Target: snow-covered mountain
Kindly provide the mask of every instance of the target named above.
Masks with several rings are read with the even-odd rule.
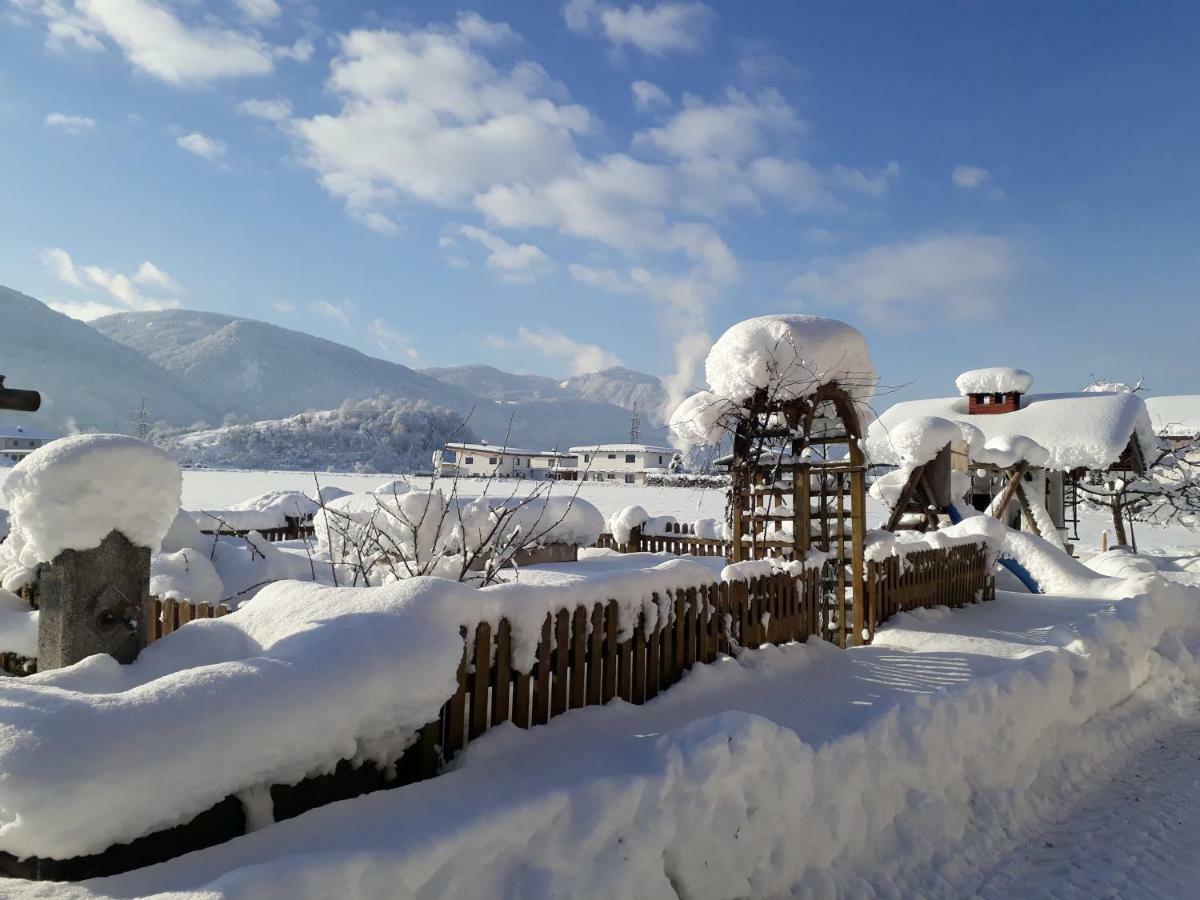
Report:
[[[140,353],[97,332],[84,323],[54,311],[40,301],[0,285],[0,373],[6,376],[9,387],[40,390],[43,399],[41,410],[36,414],[0,412],[0,423],[31,425],[61,434],[73,428],[129,431],[131,410],[140,405],[143,395],[153,417],[185,425],[201,420],[220,421],[222,397],[193,390],[186,382]]]
[[[621,405],[560,387],[552,379],[513,375],[483,366],[441,370],[439,377],[369,356],[338,343],[263,322],[206,312],[170,310],[114,314],[90,323],[97,331],[139,352],[172,373],[219,409],[252,420],[274,420],[310,410],[335,410],[345,402],[383,397],[412,404],[422,402],[458,413],[478,438],[513,445],[539,449],[627,439],[630,414]],[[155,410],[153,418],[167,418]]]
[[[525,400],[574,398],[609,404],[631,411],[635,405],[646,421],[660,424],[667,393],[658,377],[622,367],[614,367],[560,381],[543,376],[512,374],[484,364],[462,366],[423,369],[423,373],[446,383],[462,387],[477,395],[498,400]]]

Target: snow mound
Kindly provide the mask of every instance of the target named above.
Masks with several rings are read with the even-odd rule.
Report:
[[[151,575],[149,591],[151,595],[162,600],[172,599],[198,604],[217,604],[224,595],[224,584],[215,567],[208,557],[194,549],[182,549],[175,552],[155,554],[152,558]]]
[[[982,447],[975,448],[972,455],[972,461],[976,463],[994,465],[1001,468],[1010,468],[1022,462],[1035,467],[1045,466],[1050,458],[1050,451],[1028,436],[1016,434],[996,436],[986,441]]]
[[[332,768],[341,758],[395,760],[418,728],[432,720],[455,689],[455,673],[462,649],[459,622],[474,622],[479,591],[464,585],[436,579],[418,579],[373,589],[328,588],[291,582],[266,587],[254,602],[226,617],[195,622],[150,646],[128,667],[99,654],[68,668],[21,678],[0,679],[0,766],[7,775],[0,783],[0,846],[18,856],[65,858],[94,852],[189,819],[230,794],[266,784],[289,783]]]
[[[302,492],[293,490],[276,490],[236,503],[223,510],[202,510],[194,513],[193,517],[201,528],[214,530],[219,526],[223,529],[240,531],[273,529],[286,527],[288,518],[304,519],[311,516],[321,505]]]
[[[970,370],[959,375],[954,382],[961,395],[981,393],[1005,393],[1014,392],[1023,394],[1028,392],[1033,384],[1033,376],[1025,370],[1007,367],[990,367]]]
[[[766,388],[774,399],[787,400],[807,396],[820,386],[835,382],[858,401],[867,401],[874,392],[877,376],[865,339],[857,329],[838,320],[808,315],[768,315],[745,320],[729,328],[714,344],[706,360],[706,376],[712,393],[733,402],[747,401],[759,388]]]
[[[618,544],[625,544],[629,542],[633,530],[642,528],[650,519],[649,513],[640,505],[632,505],[626,507],[609,517],[607,524],[608,529]]]
[[[12,533],[3,546],[7,562],[29,567],[52,560],[66,549],[82,550],[98,546],[113,529],[121,532],[135,544],[157,549],[178,511],[183,480],[178,464],[158,448],[130,436],[107,434],[87,434],[58,439],[35,450],[17,464],[4,482],[4,494],[9,505]]]
[[[947,445],[963,440],[963,432],[957,423],[937,416],[920,416],[904,421],[886,434],[878,432],[871,440],[886,440],[894,455],[906,466],[916,466],[931,461]],[[868,451],[872,450],[871,441],[868,441]]]

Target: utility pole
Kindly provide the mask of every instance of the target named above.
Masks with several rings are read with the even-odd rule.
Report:
[[[130,412],[130,422],[136,425],[136,435],[139,439],[145,440],[149,434],[148,413],[145,396],[142,396],[140,407]]]
[[[631,419],[630,436],[630,444],[640,444],[640,418],[638,411],[637,402],[634,401]]]

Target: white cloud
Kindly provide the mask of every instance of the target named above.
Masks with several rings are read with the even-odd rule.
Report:
[[[515,340],[494,336],[488,341],[494,346],[509,350],[532,349],[552,359],[560,360],[567,363],[572,374],[584,374],[623,364],[620,358],[597,345],[578,342],[557,331],[550,329],[533,330],[520,326]]]
[[[86,116],[70,115],[58,113],[50,113],[45,118],[44,123],[46,127],[59,129],[69,134],[78,134],[93,129],[96,124],[95,119]]]
[[[180,288],[177,282],[167,273],[148,260],[142,263],[133,277],[135,283],[169,292],[179,292]]]
[[[646,112],[669,107],[672,101],[662,88],[648,81],[639,80],[632,83],[631,87],[635,108],[641,112]]]
[[[715,15],[709,7],[700,2],[663,2],[647,7],[635,3],[625,7],[598,0],[569,0],[563,8],[564,18],[569,29],[578,33],[599,33],[616,48],[630,46],[650,55],[660,56],[670,52],[694,52],[706,45]]]
[[[192,132],[178,138],[176,142],[178,146],[187,151],[210,161],[214,161],[224,156],[227,149],[223,141],[209,137],[199,132]]]
[[[370,229],[384,235],[394,235],[400,231],[400,227],[390,218],[384,214],[374,210],[354,210],[351,214],[355,219]]]
[[[526,282],[534,280],[550,268],[551,260],[538,246],[527,243],[515,245],[489,231],[473,226],[462,226],[459,233],[482,244],[489,252],[487,263],[489,267],[498,270],[504,280],[519,282]]]
[[[684,107],[660,127],[649,129],[636,136],[635,143],[651,146],[671,156],[682,159],[712,158],[743,159],[762,151],[774,135],[802,135],[808,127],[776,90],[766,90],[752,96],[731,88],[720,102],[712,103],[690,96],[684,98]]]
[[[337,303],[326,301],[318,301],[309,305],[311,310],[348,328],[351,324],[350,316],[351,306],[348,302],[341,302]]]
[[[382,319],[376,318],[370,323],[369,330],[376,344],[381,351],[391,355],[402,354],[412,361],[418,361],[419,353],[411,344],[411,336],[395,331]]]
[[[611,268],[599,268],[577,263],[571,263],[566,267],[570,276],[581,283],[592,287],[615,293],[629,293],[635,291],[636,287],[617,271]]]
[[[299,38],[293,44],[276,46],[272,48],[272,54],[277,59],[285,59],[300,63],[306,63],[310,61],[315,51],[315,46],[311,41],[305,38]]]
[[[226,27],[206,13],[201,24],[187,25],[177,15],[178,7],[170,7],[155,0],[75,0],[74,4],[53,0],[23,0],[22,7],[46,21],[48,46],[59,51],[72,47],[95,51],[104,50],[107,41],[119,48],[126,60],[137,70],[175,86],[191,86],[210,83],[217,79],[270,73],[274,66],[274,51],[255,31],[243,31]],[[246,0],[262,9],[265,0]]]
[[[77,318],[93,318],[123,309],[136,310],[154,310],[178,307],[178,300],[162,294],[177,294],[181,290],[177,282],[164,271],[149,261],[144,261],[132,277],[95,265],[77,267],[69,253],[60,246],[42,249],[40,256],[42,263],[62,282],[76,288],[85,289],[90,285],[98,287],[119,303],[120,307],[91,300],[59,302],[55,309]],[[153,296],[143,292],[139,287],[148,290]]]
[[[858,169],[841,165],[834,166],[830,176],[833,183],[848,190],[872,197],[882,197],[888,193],[891,182],[900,177],[900,165],[892,160],[881,170],[873,174],[865,173]]]
[[[276,98],[272,99],[250,99],[240,102],[236,108],[239,113],[268,121],[279,123],[284,122],[291,116],[292,111],[291,102],[284,98]]]
[[[78,273],[71,257],[67,251],[58,247],[42,249],[40,256],[43,263],[61,282],[77,287],[83,287],[83,283]]]
[[[896,318],[888,314],[926,306],[961,315],[971,315],[993,308],[1000,301],[999,292],[1017,271],[1017,249],[1008,238],[971,233],[957,234],[932,234],[918,239],[882,245],[850,256],[818,260],[790,284],[794,291],[815,300],[856,305],[867,314],[882,319]]]
[[[256,23],[263,24],[268,23],[278,18],[281,14],[281,9],[276,0],[234,0],[237,6],[246,18]]]
[[[951,179],[955,186],[968,190],[983,187],[991,181],[990,171],[982,167],[967,165],[957,165],[951,173]]]
[[[278,312],[285,314],[291,314],[295,312],[297,308],[293,303],[285,301],[277,301],[272,304],[272,307]]]
[[[806,229],[804,233],[805,240],[814,243],[833,243],[841,238],[840,234],[829,229],[817,226],[813,226]]]
[[[83,321],[91,321],[111,314],[126,311],[118,307],[93,301],[50,301],[46,304],[52,309],[67,316]]]

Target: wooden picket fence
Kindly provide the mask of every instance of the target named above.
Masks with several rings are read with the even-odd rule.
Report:
[[[151,596],[147,602],[146,617],[147,645],[177,630],[189,622],[199,619],[219,618],[232,611],[223,605],[196,604],[172,599],[164,600]]]
[[[696,663],[711,663],[723,654],[735,653],[741,648],[800,641],[821,631],[819,571],[811,569],[799,579],[780,573],[753,579],[678,589],[641,607],[636,621],[622,621],[620,605],[614,600],[546,616],[532,669],[521,673],[513,665],[511,625],[503,618],[494,630],[488,622],[478,624],[472,634],[463,628],[464,652],[458,668],[458,691],[443,707],[438,721],[430,723],[420,734],[427,755],[439,747],[442,759],[448,759],[489,728],[507,721],[524,728],[545,723],[570,709],[605,704],[616,697],[637,705],[648,701],[675,683]],[[648,630],[644,627],[653,611],[654,626]]]
[[[904,556],[890,556],[881,561],[868,560],[865,565],[867,626],[872,638],[876,627],[897,613],[919,608],[942,606],[957,609],[978,600],[995,600],[995,578],[989,567],[987,548],[981,544],[965,544],[951,547],[912,552]]]
[[[622,552],[661,552],[683,555],[732,558],[732,542],[721,539],[698,537],[694,534],[694,526],[680,523],[667,527],[666,533],[654,534],[645,534],[639,529],[632,529],[629,542],[620,544],[611,533],[601,533],[593,547],[612,549]]]
[[[311,518],[302,519],[294,517],[286,517],[286,524],[282,527],[262,529],[233,529],[220,524],[213,520],[216,527],[200,529],[202,534],[216,534],[244,538],[252,531],[257,531],[266,541],[274,543],[293,540],[308,539],[314,536],[315,530]]]

